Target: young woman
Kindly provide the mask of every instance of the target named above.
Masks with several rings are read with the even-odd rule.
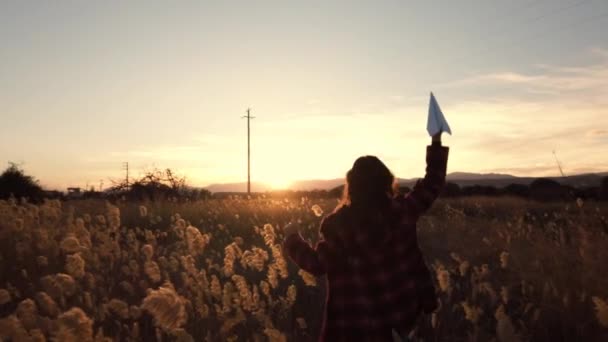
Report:
[[[320,228],[320,240],[313,249],[299,234],[297,225],[288,224],[284,229],[286,239],[282,248],[295,263],[308,272],[318,276],[327,274],[327,294],[320,341],[393,341],[392,329],[403,335],[413,328],[416,320],[421,312],[430,313],[436,309],[437,300],[429,271],[425,264],[417,242],[416,221],[429,208],[444,187],[449,149],[441,145],[441,133],[434,136],[431,145],[426,147],[426,176],[417,182],[412,191],[404,196],[396,196],[396,183],[392,172],[375,156],[364,156],[357,159],[352,168],[347,174],[343,200],[333,213],[323,219]]]

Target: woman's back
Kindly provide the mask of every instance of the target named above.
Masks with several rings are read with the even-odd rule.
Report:
[[[303,269],[318,276],[327,274],[328,288],[324,322],[320,340],[335,341],[392,341],[392,328],[402,331],[412,327],[422,309],[427,312],[434,310],[436,303],[435,295],[430,276],[417,243],[416,221],[431,205],[438,196],[444,185],[447,165],[448,149],[435,142],[427,148],[425,177],[417,182],[412,191],[404,196],[392,197],[391,187],[392,175],[384,165],[374,166],[374,157],[360,157],[347,175],[347,189],[344,194],[350,194],[342,207],[322,221],[320,231],[322,237],[314,249],[297,234],[289,234],[283,246],[290,258]],[[369,176],[371,185],[364,182]]]
[[[365,336],[389,335],[392,327],[405,327],[413,324],[422,307],[422,294],[434,296],[426,300],[435,300],[430,276],[417,243],[415,221],[403,209],[397,199],[385,211],[363,212],[346,205],[324,220],[321,231],[327,244],[327,270],[328,284],[327,315],[336,318],[327,322],[327,335],[343,335],[345,331],[357,332],[359,340]]]

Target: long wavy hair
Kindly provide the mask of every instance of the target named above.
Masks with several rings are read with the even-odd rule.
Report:
[[[346,182],[341,202],[336,210],[344,206],[349,206],[358,210],[365,211],[386,209],[390,204],[391,199],[397,194],[398,189],[398,185],[393,174],[384,163],[374,156],[367,155],[358,158],[346,175]]]

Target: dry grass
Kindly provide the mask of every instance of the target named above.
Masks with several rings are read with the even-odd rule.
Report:
[[[0,201],[0,340],[62,339],[87,340],[108,338],[126,340],[210,340],[254,341],[311,340],[318,334],[325,285],[302,271],[282,256],[279,246],[283,238],[280,227],[292,220],[298,220],[304,228],[304,236],[314,242],[322,213],[332,212],[337,200],[293,200],[259,199],[249,201],[237,198],[190,203],[120,203],[116,206],[100,201],[50,202],[40,206]],[[608,278],[603,273],[608,256],[608,203],[536,203],[514,198],[487,198],[477,197],[438,201],[419,223],[419,239],[428,263],[435,271],[441,307],[434,315],[421,318],[417,329],[409,335],[414,340],[435,341],[608,340]]]

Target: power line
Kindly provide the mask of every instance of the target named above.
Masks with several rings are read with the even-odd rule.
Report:
[[[554,14],[562,12],[566,10],[581,6],[588,2],[590,0],[582,0],[559,8],[557,8],[553,11],[549,12],[546,12],[539,16],[531,19],[530,22],[533,22],[538,21],[547,17],[552,14]]]
[[[511,17],[517,14],[517,12],[521,13],[525,11],[522,10],[528,10],[537,6],[544,3],[543,1],[532,1],[521,6],[517,6],[506,12],[498,10],[494,13],[499,16],[487,19],[486,22],[490,22],[496,24],[503,21],[507,18]]]
[[[606,12],[598,15],[582,18],[578,20],[562,25],[539,32],[528,36],[529,38],[532,37],[535,39],[527,41],[528,43],[533,42],[549,34],[560,32],[577,26],[581,26],[602,18],[608,16],[608,12]],[[521,45],[526,42],[521,39],[503,47],[512,47],[516,46]],[[492,51],[491,49],[487,49],[483,52],[488,52]]]
[[[530,20],[525,20],[525,14],[528,10],[538,6],[539,5],[544,3],[543,1],[539,1],[528,3],[522,6],[518,6],[505,13],[498,11],[499,15],[500,16],[478,21],[476,25],[483,33],[477,41],[489,43],[492,40],[506,36],[511,32],[508,30],[504,30],[505,25],[508,24],[508,27],[512,27],[519,23],[524,25],[536,21],[538,21],[553,14],[582,5],[589,0],[582,0],[572,4],[570,4],[564,7],[559,7],[555,9],[544,10],[543,14]],[[524,14],[524,20],[515,20],[517,22],[505,23],[505,19],[517,16],[519,14]],[[489,30],[484,26],[488,23],[491,23],[495,26]],[[500,22],[500,26],[496,24]]]
[[[575,3],[571,3],[565,6],[559,7],[552,9],[544,10],[542,15],[533,18],[521,21],[521,19],[519,22],[524,25],[528,25],[532,23],[540,21],[545,18],[547,18],[555,14],[580,6],[584,4],[590,0],[582,0]],[[492,33],[485,36],[485,38],[490,38],[494,39],[506,36],[511,32],[507,30],[500,32],[495,32],[496,34]],[[512,24],[509,26],[512,27],[516,25]]]
[[[500,49],[518,46],[527,43],[531,43],[549,34],[563,31],[571,28],[588,24],[608,16],[608,12],[598,14],[586,17],[560,25],[527,35],[526,38],[535,38],[532,40],[523,40],[519,36],[517,40],[501,46]],[[562,12],[585,4],[590,0],[582,0],[562,7],[559,7],[549,11],[547,11],[542,15],[521,24],[528,24],[545,18],[556,13]],[[479,58],[497,50],[496,48],[488,47],[477,51],[464,54],[450,59],[451,64],[470,58]],[[486,35],[486,36],[480,40],[485,47],[493,40],[497,38],[506,36],[510,33],[509,30]],[[426,64],[430,66],[439,60],[431,61],[427,60]]]
[[[608,16],[608,11],[597,15],[586,17],[561,25],[528,35],[527,38],[533,38],[535,39],[525,41],[520,39],[504,45],[500,47],[502,49],[510,47],[514,47],[528,43],[532,43],[545,36],[550,34],[554,34],[578,26],[583,26]],[[479,51],[469,54],[459,56],[450,59],[450,63],[455,63],[462,60],[474,57],[482,57],[498,49],[492,48],[486,48]]]

